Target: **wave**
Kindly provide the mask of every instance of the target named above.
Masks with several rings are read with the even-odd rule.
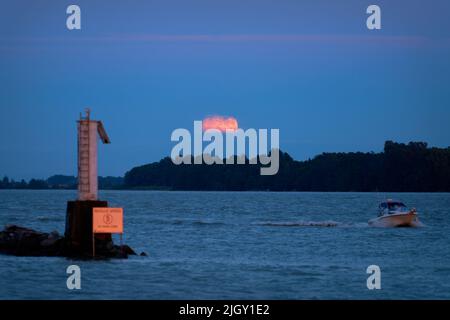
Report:
[[[344,227],[348,227],[359,228],[368,227],[368,223],[339,222],[332,220],[324,220],[322,221],[274,221],[258,222],[250,223],[251,225],[271,227]],[[235,223],[224,221],[211,220],[181,219],[163,219],[159,220],[154,220],[154,222],[165,224],[181,225],[186,224],[200,226],[218,226],[235,224]]]
[[[269,222],[259,223],[257,224],[263,226],[280,227],[334,227],[343,226],[344,224],[335,221],[329,220],[327,221],[307,221],[285,222]]]
[[[35,219],[42,222],[55,221],[63,221],[63,218],[59,217],[55,217],[41,216],[37,216]]]
[[[155,220],[152,222],[157,222],[163,224],[181,225],[186,224],[205,226],[224,225],[227,223],[219,221],[201,220],[178,219],[173,220],[169,219],[165,220],[166,219],[157,219],[159,220]]]
[[[419,220],[417,221],[412,222],[412,227],[420,228],[425,227],[427,226]]]
[[[225,225],[225,223],[224,222],[214,221],[205,221],[199,220],[197,221],[192,221],[192,224],[197,225]]]

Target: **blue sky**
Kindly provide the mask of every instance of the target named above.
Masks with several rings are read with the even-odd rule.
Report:
[[[80,112],[89,105],[93,118],[102,119],[113,144],[100,147],[99,174],[104,175],[121,175],[133,166],[155,161],[171,153],[170,133],[177,128],[192,129],[193,121],[212,115],[235,116],[243,128],[280,128],[280,147],[297,159],[305,159],[326,151],[381,151],[385,140],[405,142],[413,140],[425,141],[434,146],[450,146],[450,25],[448,1],[342,1],[230,0],[203,1],[183,0],[147,1],[6,1],[0,0],[0,173],[17,179],[76,173],[76,120]],[[80,5],[82,13],[82,31],[66,30],[66,7],[71,4]],[[382,8],[382,30],[370,31],[366,28],[366,7],[376,3]]]

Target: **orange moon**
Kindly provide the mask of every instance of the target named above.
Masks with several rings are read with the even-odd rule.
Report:
[[[221,131],[222,132],[226,132],[226,130],[229,130],[234,131],[238,129],[238,121],[233,117],[213,116],[209,116],[211,117],[206,117],[203,121],[203,131],[205,131],[209,129],[216,129]]]

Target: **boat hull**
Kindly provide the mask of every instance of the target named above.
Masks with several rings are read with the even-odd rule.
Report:
[[[370,226],[379,227],[414,227],[419,225],[418,217],[417,213],[413,212],[407,213],[401,213],[391,214],[383,216],[370,220],[369,223]]]

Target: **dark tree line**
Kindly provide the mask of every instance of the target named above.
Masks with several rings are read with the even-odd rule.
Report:
[[[45,180],[41,179],[32,179],[28,181],[22,180],[18,182],[5,176],[4,178],[0,180],[0,189],[77,189],[77,178],[74,176],[58,175],[54,175]],[[99,177],[99,189],[114,189],[123,187],[123,177]]]
[[[364,153],[360,152],[344,153],[324,153],[306,161],[296,161],[288,153],[280,152],[280,165],[278,173],[273,176],[260,176],[260,165],[245,164],[241,165],[174,165],[169,156],[157,162],[133,168],[122,177],[99,177],[99,188],[104,189],[154,189],[177,190],[224,190],[242,191],[246,190],[265,191],[377,191],[420,192],[450,192],[450,148],[429,148],[425,142],[412,142],[405,144],[386,141],[383,153]],[[77,189],[77,178],[73,176],[55,175],[45,180],[33,179],[27,182],[23,180],[19,182],[5,177],[0,180],[0,189],[10,188],[19,189]]]
[[[304,191],[373,191],[424,192],[450,191],[450,148],[428,148],[425,142],[412,142],[405,144],[387,141],[384,148],[384,152],[378,153],[324,153],[310,160],[304,161],[295,161],[288,153],[280,152],[280,166],[278,174],[271,176],[260,176],[260,165],[205,165],[174,165],[169,157],[157,162],[134,168],[125,174],[125,188],[151,189],[190,190],[237,190]]]
[[[34,179],[32,179],[28,182],[22,179],[21,181],[16,181],[13,179],[9,179],[6,175],[4,178],[0,180],[0,189],[41,189],[46,186],[46,184],[44,180]]]

